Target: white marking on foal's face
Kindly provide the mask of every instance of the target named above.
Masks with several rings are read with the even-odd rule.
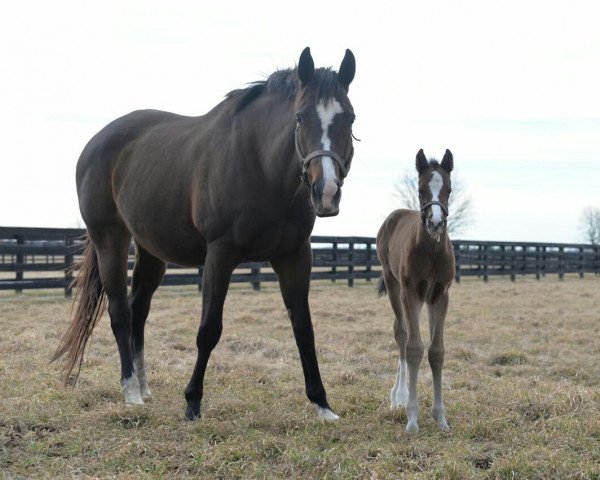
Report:
[[[326,102],[322,100],[317,104],[316,109],[318,115],[321,122],[322,134],[321,138],[322,150],[331,150],[331,141],[329,137],[329,128],[333,122],[336,115],[344,111],[338,101],[334,99],[331,99]],[[337,192],[338,188],[334,164],[332,158],[328,156],[321,157],[323,173],[323,185],[324,183],[322,198],[323,205],[326,209],[332,207],[332,202],[333,198]]]
[[[430,190],[432,195],[432,201],[439,201],[439,195],[443,186],[443,179],[440,173],[436,171],[434,171],[430,180],[429,185]],[[431,220],[434,225],[439,224],[443,219],[442,215],[442,211],[439,205],[432,205],[432,215]]]

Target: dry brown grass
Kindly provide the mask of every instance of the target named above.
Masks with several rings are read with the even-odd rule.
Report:
[[[405,414],[389,412],[388,393],[394,379],[397,355],[392,336],[392,318],[388,300],[376,298],[373,284],[362,283],[353,289],[324,282],[312,285],[311,302],[322,373],[332,407],[343,418],[335,423],[320,423],[305,397],[299,359],[283,304],[274,284],[257,293],[235,285],[226,302],[224,334],[208,365],[202,420],[190,423],[183,420],[184,400],[182,395],[195,359],[194,342],[201,302],[194,288],[163,288],[157,294],[149,320],[146,350],[150,382],[155,398],[144,407],[124,407],[118,381],[118,356],[107,318],[102,320],[93,337],[77,388],[63,388],[58,366],[46,364],[65,328],[70,306],[59,291],[0,294],[0,477],[158,477],[189,476],[211,478],[600,478],[600,316],[598,308],[600,278],[583,279],[495,280],[487,284],[473,279],[452,287],[446,334],[445,398],[451,434],[440,433],[428,412],[431,402],[431,375],[425,358],[420,375],[421,432],[413,436],[404,433]],[[427,339],[425,319],[422,333]]]

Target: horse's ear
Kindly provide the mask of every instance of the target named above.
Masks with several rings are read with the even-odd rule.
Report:
[[[441,162],[440,166],[450,174],[453,169],[453,156],[450,150],[447,149]]]
[[[314,62],[310,52],[310,48],[306,47],[302,52],[299,61],[297,69],[299,79],[300,79],[302,86],[304,86],[312,79],[314,72]]]
[[[345,55],[340,66],[338,73],[338,78],[341,84],[342,84],[346,91],[348,91],[350,83],[351,83],[355,76],[356,64],[355,57],[350,49],[346,49]]]
[[[416,157],[416,168],[419,174],[420,175],[424,173],[428,168],[429,167],[429,163],[427,160],[423,151],[423,149],[420,149],[417,154]]]

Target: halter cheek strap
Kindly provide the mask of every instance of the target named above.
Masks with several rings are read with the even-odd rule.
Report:
[[[430,201],[422,206],[421,208],[421,212],[423,212],[429,207],[434,205],[438,205],[442,210],[447,217],[448,215],[448,208],[444,205],[441,203],[437,201]]]
[[[354,151],[353,146],[351,149],[345,166],[343,159],[335,152],[328,150],[316,150],[306,155],[301,150],[299,139],[299,131],[302,123],[298,122],[295,129],[295,146],[298,157],[299,157],[302,171],[301,179],[304,184],[308,185],[307,168],[311,160],[319,157],[328,156],[332,158],[338,165],[342,179],[340,186],[343,184],[343,181],[347,175],[350,168],[351,163]]]

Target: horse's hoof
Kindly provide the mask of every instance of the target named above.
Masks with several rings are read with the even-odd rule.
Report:
[[[141,395],[142,399],[146,401],[151,399],[152,397],[152,393],[150,389],[146,386],[147,387],[141,387]]]
[[[315,406],[318,418],[329,421],[334,421],[339,419],[339,416],[334,413],[328,406],[324,407],[322,407],[316,404],[314,404]]]
[[[186,419],[191,421],[196,420],[201,418],[200,403],[201,402],[189,402],[187,408],[186,407],[185,417]]]

